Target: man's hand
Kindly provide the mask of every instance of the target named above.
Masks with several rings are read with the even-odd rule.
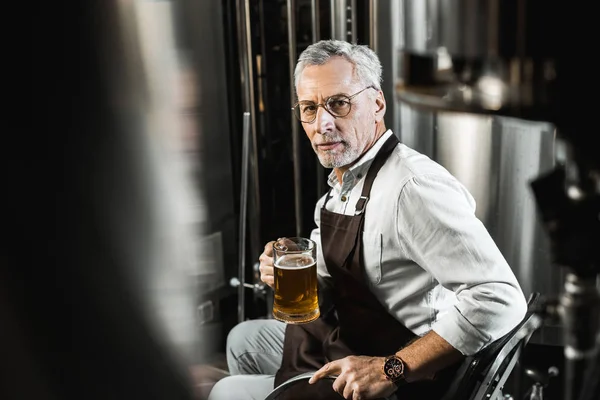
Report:
[[[274,284],[274,279],[273,254],[273,245],[276,241],[270,241],[265,245],[263,253],[259,256],[260,265],[259,269],[261,273],[261,281],[273,288]]]
[[[382,369],[385,359],[381,357],[353,356],[348,357],[328,363],[318,370],[308,382],[312,384],[320,379],[330,375],[338,375],[332,386],[334,390],[346,399],[351,400],[375,399],[386,397],[392,394],[396,389],[395,384],[387,379],[383,373]]]
[[[273,246],[276,242],[280,242],[280,246],[281,245],[285,246],[291,250],[295,250],[298,249],[294,242],[292,240],[285,238],[280,238],[276,241],[271,241],[266,244],[263,253],[259,256],[260,265],[259,269],[261,273],[261,280],[272,288],[273,288],[274,284],[274,269],[273,265],[274,261],[273,256]],[[281,249],[278,246],[277,249]]]

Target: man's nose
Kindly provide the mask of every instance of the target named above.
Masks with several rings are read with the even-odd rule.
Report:
[[[322,135],[333,131],[335,126],[334,121],[335,117],[328,112],[324,107],[318,107],[315,122],[316,132]]]

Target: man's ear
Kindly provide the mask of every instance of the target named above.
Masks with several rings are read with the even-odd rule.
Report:
[[[384,118],[384,117],[386,110],[386,101],[384,95],[384,94],[380,89],[375,100],[377,108],[376,109],[375,116],[375,120],[377,123],[381,122]]]

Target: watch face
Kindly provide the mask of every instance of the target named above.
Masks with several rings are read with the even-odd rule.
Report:
[[[404,366],[401,360],[397,357],[391,357],[386,360],[384,366],[384,370],[386,375],[391,379],[397,379],[402,377],[403,373]]]

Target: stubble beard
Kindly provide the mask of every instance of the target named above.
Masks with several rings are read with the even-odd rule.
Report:
[[[346,166],[354,162],[360,155],[355,148],[349,147],[347,143],[342,141],[340,144],[344,148],[340,150],[337,149],[333,150],[318,150],[316,146],[312,146],[317,155],[320,162],[324,168],[337,168]]]

